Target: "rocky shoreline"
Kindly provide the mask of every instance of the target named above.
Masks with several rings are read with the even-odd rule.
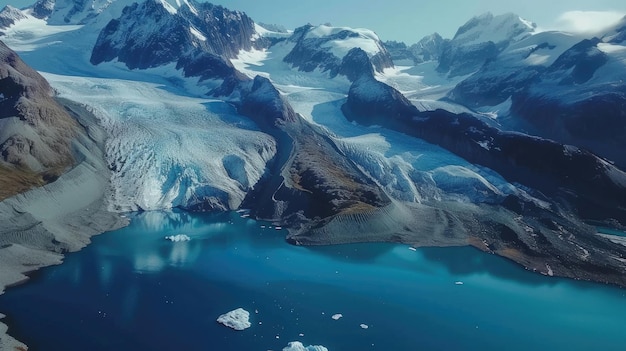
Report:
[[[104,133],[96,123],[96,119],[81,106],[75,103],[64,100],[60,101],[84,128],[73,144],[78,162],[73,168],[59,177],[56,181],[9,198],[0,202],[0,264],[3,268],[0,273],[0,294],[8,287],[25,282],[29,279],[27,274],[40,268],[62,263],[65,252],[77,251],[89,244],[91,236],[120,228],[128,224],[127,220],[119,215],[108,210],[106,200],[110,191],[109,172],[103,157]],[[25,345],[6,334],[8,327],[0,322],[0,350],[15,350],[26,349]]]

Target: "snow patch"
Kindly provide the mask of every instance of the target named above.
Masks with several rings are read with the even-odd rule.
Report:
[[[177,14],[177,8],[175,7],[166,0],[159,0],[162,5],[169,13],[173,15]],[[178,3],[177,5],[179,5]]]
[[[221,315],[217,318],[217,322],[218,322],[226,326],[239,331],[249,328],[252,325],[249,321],[249,312],[242,308],[238,308],[234,310]]]
[[[333,27],[325,25],[321,25],[310,30],[305,37],[305,39],[316,38],[323,38],[345,31],[349,31],[358,35],[349,37],[344,39],[332,40],[324,44],[323,47],[328,47],[333,55],[341,59],[353,48],[358,47],[367,53],[370,57],[377,54],[382,50],[378,44],[380,40],[374,32],[368,29],[343,27]]]
[[[82,25],[62,25],[56,26],[50,25],[44,20],[27,15],[25,19],[19,21],[7,29],[3,30],[5,34],[2,38],[3,42],[13,50],[17,52],[28,52],[33,51],[39,48],[53,46],[61,43],[57,40],[50,41],[46,40],[62,33],[75,31],[83,27]]]
[[[550,59],[550,55],[545,55],[535,54],[533,53],[526,58],[525,61],[528,65],[543,65],[547,64]]]
[[[482,147],[484,149],[488,150],[492,149],[490,147],[490,142],[488,141],[477,141],[478,145]]]
[[[187,6],[192,13],[197,16],[198,14],[198,12],[196,8],[187,0],[183,0],[185,5],[187,5]]]
[[[206,41],[207,39],[200,31],[193,27],[188,28],[190,29],[191,34],[195,36],[197,38],[202,41]]]

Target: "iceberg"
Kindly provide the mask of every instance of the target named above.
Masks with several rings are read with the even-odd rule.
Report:
[[[335,320],[338,320],[344,316],[341,314],[334,314],[331,318]]]
[[[370,327],[368,325],[364,324],[360,324],[360,327],[363,329],[367,329]]]
[[[190,241],[191,239],[188,235],[182,234],[176,234],[178,235],[167,236],[164,238],[173,242],[179,242]]]
[[[217,318],[217,322],[218,322],[226,326],[239,331],[249,328],[252,325],[249,321],[249,312],[241,308],[237,308],[237,309],[221,315]]]
[[[310,345],[306,347],[300,342],[296,341],[292,342],[289,342],[287,347],[283,348],[283,351],[329,351],[326,347],[318,345],[312,346],[314,345]]]

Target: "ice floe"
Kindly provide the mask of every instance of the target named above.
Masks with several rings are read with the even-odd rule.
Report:
[[[336,314],[332,315],[332,317],[331,318],[335,320],[338,320],[343,317],[343,315],[339,313],[340,314]]]
[[[250,327],[252,325],[249,321],[249,312],[241,308],[237,308],[237,309],[221,315],[217,318],[217,322],[222,324],[235,330],[239,330],[240,331]]]
[[[164,238],[173,242],[179,242],[190,241],[191,239],[188,235],[182,234],[176,234],[178,235],[167,236]]]

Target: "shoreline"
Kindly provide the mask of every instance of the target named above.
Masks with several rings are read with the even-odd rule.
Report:
[[[109,172],[105,162],[103,149],[105,134],[97,124],[96,118],[78,104],[70,101],[58,100],[84,128],[73,141],[73,147],[80,161],[71,169],[53,182],[0,201],[0,263],[3,268],[0,272],[0,295],[8,288],[27,283],[30,279],[29,275],[43,267],[62,264],[65,254],[78,251],[88,245],[92,236],[123,227],[129,224],[128,219],[108,210],[107,198],[111,191]],[[8,326],[1,322],[5,316],[0,312],[0,350],[27,350],[27,346],[9,335]]]

